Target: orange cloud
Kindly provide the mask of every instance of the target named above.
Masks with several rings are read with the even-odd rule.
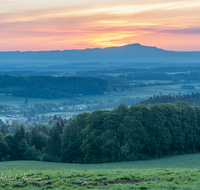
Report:
[[[15,50],[19,50],[23,51],[30,50],[80,49],[98,47],[119,46],[132,43],[140,43],[144,45],[157,46],[164,49],[183,50],[200,50],[200,31],[199,27],[200,17],[200,4],[197,0],[192,2],[186,1],[178,1],[168,2],[160,1],[149,3],[149,1],[142,3],[138,2],[125,5],[106,6],[55,8],[46,9],[42,8],[26,10],[6,11],[0,10],[0,51]]]

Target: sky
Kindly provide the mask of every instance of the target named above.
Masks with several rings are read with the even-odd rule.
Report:
[[[200,51],[200,0],[122,0],[34,0],[0,0],[0,51],[30,51],[53,50],[79,49],[94,48],[102,48],[114,46],[122,46],[128,44],[139,43],[146,46],[155,46],[162,49],[180,51]]]

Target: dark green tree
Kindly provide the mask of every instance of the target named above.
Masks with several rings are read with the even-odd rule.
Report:
[[[33,147],[29,147],[28,149],[24,154],[24,159],[29,160],[36,160],[38,154],[36,149],[35,146],[31,146]]]
[[[6,143],[4,135],[0,132],[0,161],[5,160],[6,160],[8,156],[9,148],[8,144]]]
[[[82,147],[81,146],[83,142],[83,137],[82,130],[86,128],[87,120],[87,116],[90,114],[88,113],[84,113],[77,115],[77,117],[72,120],[63,128],[63,132],[61,135],[61,160],[64,162],[68,162],[70,163],[75,162],[79,162],[79,163],[83,162],[83,157],[84,155],[80,147]]]
[[[22,139],[18,144],[17,148],[18,150],[19,159],[27,159],[24,157],[24,153],[28,150],[28,145],[25,139]]]

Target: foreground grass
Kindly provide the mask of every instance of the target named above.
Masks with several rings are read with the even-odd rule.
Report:
[[[55,171],[49,170],[39,171],[35,170],[31,171],[5,171],[2,176],[6,179],[10,176],[10,178],[17,179],[12,181],[0,180],[0,188],[3,189],[117,189],[121,190],[136,189],[174,189],[181,189],[185,190],[194,189],[200,189],[200,169],[161,169],[141,169],[119,170],[71,170]],[[26,176],[24,180],[23,175]]]
[[[76,164],[56,163],[48,162],[26,161],[18,161],[0,162],[0,189],[81,189],[116,189],[120,190],[137,189],[153,189],[180,189],[185,190],[200,189],[200,154],[192,154],[188,155],[174,156],[158,159],[143,161],[113,163],[99,164]],[[24,175],[27,179],[23,179]]]

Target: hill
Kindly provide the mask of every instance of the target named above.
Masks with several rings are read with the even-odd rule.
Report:
[[[57,65],[56,70],[59,64],[66,65],[73,64],[69,66],[74,66],[74,63],[78,63],[85,66],[86,65],[92,69],[92,67],[99,67],[99,64],[104,63],[115,63],[116,66],[122,63],[199,63],[200,57],[200,52],[188,52],[168,51],[155,47],[143,46],[139,44],[131,44],[127,46],[103,48],[104,49],[96,48],[92,49],[76,50],[52,51],[40,51],[30,52],[32,51],[22,52],[17,51],[15,52],[0,52],[0,68],[6,68],[5,63],[11,64],[13,69],[17,69],[31,67],[37,65],[37,69],[44,67],[46,65],[54,64]]]

